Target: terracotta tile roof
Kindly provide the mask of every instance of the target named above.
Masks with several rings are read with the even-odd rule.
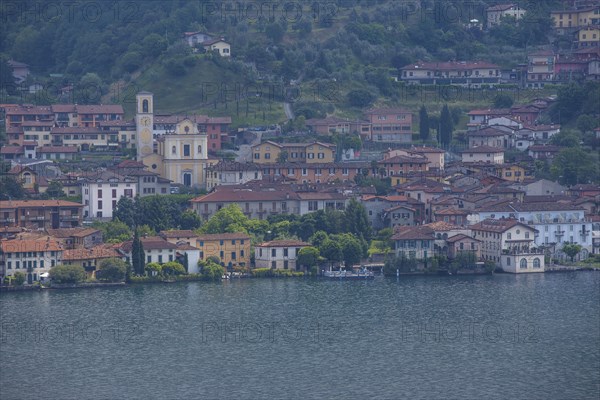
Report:
[[[55,207],[83,207],[82,204],[69,201],[61,200],[9,200],[7,201],[0,201],[0,209],[28,208]]]
[[[426,226],[397,226],[394,235],[390,238],[393,240],[434,240],[434,230]]]
[[[4,253],[27,252],[59,251],[63,251],[62,245],[57,241],[48,237],[44,238],[34,239],[16,239],[4,241],[0,241],[0,248]]]
[[[437,211],[434,211],[434,215],[466,215],[470,214],[470,211],[463,209],[449,208],[445,208]]]
[[[197,235],[197,241],[206,241],[227,240],[249,240],[250,236],[246,234],[242,233],[219,233],[215,234],[203,234]]]
[[[161,231],[158,235],[164,238],[169,238],[196,237],[198,236],[194,231],[190,230],[169,230],[165,231]]]
[[[558,152],[563,149],[563,147],[552,145],[533,145],[529,146],[528,150],[534,152]]]
[[[519,225],[531,230],[537,232],[537,230],[515,219],[485,219],[485,220],[475,224],[468,226],[472,230],[493,232],[497,232],[501,233],[506,231],[515,226]]]
[[[425,164],[429,163],[429,161],[426,157],[418,156],[407,156],[400,155],[378,161],[378,165],[387,164],[404,164],[408,163]]]
[[[289,191],[253,191],[249,189],[247,190],[239,190],[235,191],[227,190],[218,190],[209,194],[192,199],[191,202],[199,203],[222,202],[241,202],[264,201],[296,200],[300,198],[297,193]]]
[[[473,237],[463,234],[457,234],[445,240],[449,243],[454,243],[461,240],[469,240],[474,241],[481,242],[481,240],[473,238]]]
[[[444,221],[437,221],[435,222],[434,222],[423,225],[424,226],[428,227],[437,232],[437,231],[444,232],[442,231],[460,230],[465,228],[452,224],[448,223]]]
[[[74,228],[68,228],[50,229],[46,229],[49,235],[58,238],[79,237],[83,237],[91,235],[100,232],[100,230],[93,228],[79,227]]]
[[[471,148],[466,149],[461,151],[461,153],[503,153],[504,149],[500,148],[483,145],[484,146],[478,146]]]
[[[11,145],[7,146],[3,146],[0,150],[0,154],[24,154],[24,151],[23,146],[18,146]]]
[[[120,258],[120,255],[116,249],[111,247],[107,247],[103,245],[99,245],[88,249],[83,248],[73,249],[64,250],[63,255],[63,261],[87,260],[105,258]]]
[[[79,114],[124,114],[123,106],[119,105],[76,105],[76,109]]]
[[[45,145],[47,146],[38,147],[36,151],[39,153],[78,153],[79,151],[77,147],[78,146],[55,146]]]
[[[507,135],[507,132],[491,127],[485,127],[485,128],[477,130],[472,130],[467,132],[467,136],[483,136],[487,137],[492,136],[502,136]]]
[[[258,247],[302,247],[311,246],[311,244],[306,242],[295,240],[272,240],[274,241],[264,242],[256,246]]]

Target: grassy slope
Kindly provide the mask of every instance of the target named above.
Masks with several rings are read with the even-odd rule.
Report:
[[[234,127],[246,124],[259,125],[284,121],[285,117],[282,103],[269,100],[266,96],[262,98],[252,97],[246,100],[250,79],[246,76],[236,74],[229,70],[221,68],[209,59],[200,57],[194,67],[186,67],[186,73],[182,76],[171,76],[161,64],[157,63],[150,66],[136,79],[127,88],[128,95],[120,97],[127,116],[132,117],[135,112],[135,103],[131,101],[134,97],[130,94],[143,90],[154,93],[156,113],[192,114],[196,113],[214,116],[231,116]],[[240,94],[243,98],[236,104],[235,97]],[[224,91],[225,84],[227,88],[234,88],[231,92]]]

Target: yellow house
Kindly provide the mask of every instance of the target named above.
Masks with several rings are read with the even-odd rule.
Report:
[[[249,267],[251,251],[250,244],[250,237],[242,233],[222,233],[220,234],[204,234],[197,236],[195,247],[200,250],[200,260],[206,260],[210,257],[215,257],[219,259],[222,266],[231,269],[236,266],[243,267]]]
[[[282,151],[282,146],[279,144],[271,141],[267,141],[252,147],[253,161],[255,163],[265,164],[272,163],[277,163],[279,159],[279,156]]]
[[[217,38],[219,39],[214,39],[203,42],[202,45],[207,52],[212,51],[218,51],[219,55],[223,57],[231,57],[231,45],[222,38]]]
[[[600,27],[598,26],[589,27],[581,28],[578,32],[578,47],[598,47],[600,42]]]
[[[526,178],[526,174],[527,170],[523,167],[519,165],[511,164],[503,164],[497,166],[497,175],[501,178],[505,180],[516,182],[521,182]]]
[[[559,29],[577,28],[592,25],[596,25],[600,24],[600,7],[590,7],[590,8],[578,10],[570,10],[552,11],[551,16],[554,22],[554,28]]]
[[[281,162],[298,163],[330,163],[335,161],[335,145],[327,143],[318,142],[306,143],[285,143],[281,144],[270,141],[265,142],[252,147],[253,163],[268,164]]]

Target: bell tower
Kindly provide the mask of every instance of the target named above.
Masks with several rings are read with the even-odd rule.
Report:
[[[136,142],[137,160],[140,161],[147,156],[153,154],[153,94],[149,92],[143,91],[136,94]]]

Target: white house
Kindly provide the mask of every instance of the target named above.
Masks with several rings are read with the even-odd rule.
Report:
[[[584,248],[577,257],[584,260],[592,250],[592,222],[585,215],[585,209],[581,207],[563,203],[553,202],[538,202],[536,203],[511,203],[483,208],[477,212],[480,222],[486,219],[513,218],[532,227],[537,230],[534,243],[538,247],[542,246],[550,248],[559,257],[565,256],[559,251],[565,243],[578,243]]]
[[[473,233],[473,237],[481,241],[481,254],[483,259],[494,262],[506,272],[517,273],[540,272],[544,272],[544,251],[535,247],[534,242],[537,230],[515,219],[486,219],[478,223],[470,226]]]
[[[53,267],[61,263],[63,252],[63,248],[61,244],[53,238],[45,237],[30,239],[18,237],[12,240],[0,241],[0,278],[4,278],[13,275],[17,272],[21,272],[26,274],[27,282],[32,283],[39,280],[41,274],[46,273]]]
[[[125,197],[134,198],[137,194],[136,186],[138,181],[133,178],[106,171],[102,171],[82,178],[82,200],[84,204],[84,218],[96,218],[109,219],[113,217],[113,212],[117,207],[117,203],[121,197]]]
[[[488,29],[492,27],[501,23],[503,18],[511,17],[515,20],[518,20],[522,18],[526,11],[518,5],[514,4],[499,4],[487,8],[487,27]]]
[[[206,167],[206,180],[207,190],[210,190],[216,186],[223,185],[234,185],[243,184],[253,180],[262,180],[262,173],[259,166],[254,163],[244,163],[222,161],[216,164]]]
[[[256,268],[286,269],[299,270],[301,266],[296,264],[297,255],[300,249],[310,246],[310,243],[294,240],[273,240],[275,241],[265,242],[256,246],[255,251],[255,262]]]
[[[471,148],[464,150],[461,153],[463,163],[483,162],[487,163],[502,164],[504,163],[504,152],[502,148],[493,147],[484,145]]]

